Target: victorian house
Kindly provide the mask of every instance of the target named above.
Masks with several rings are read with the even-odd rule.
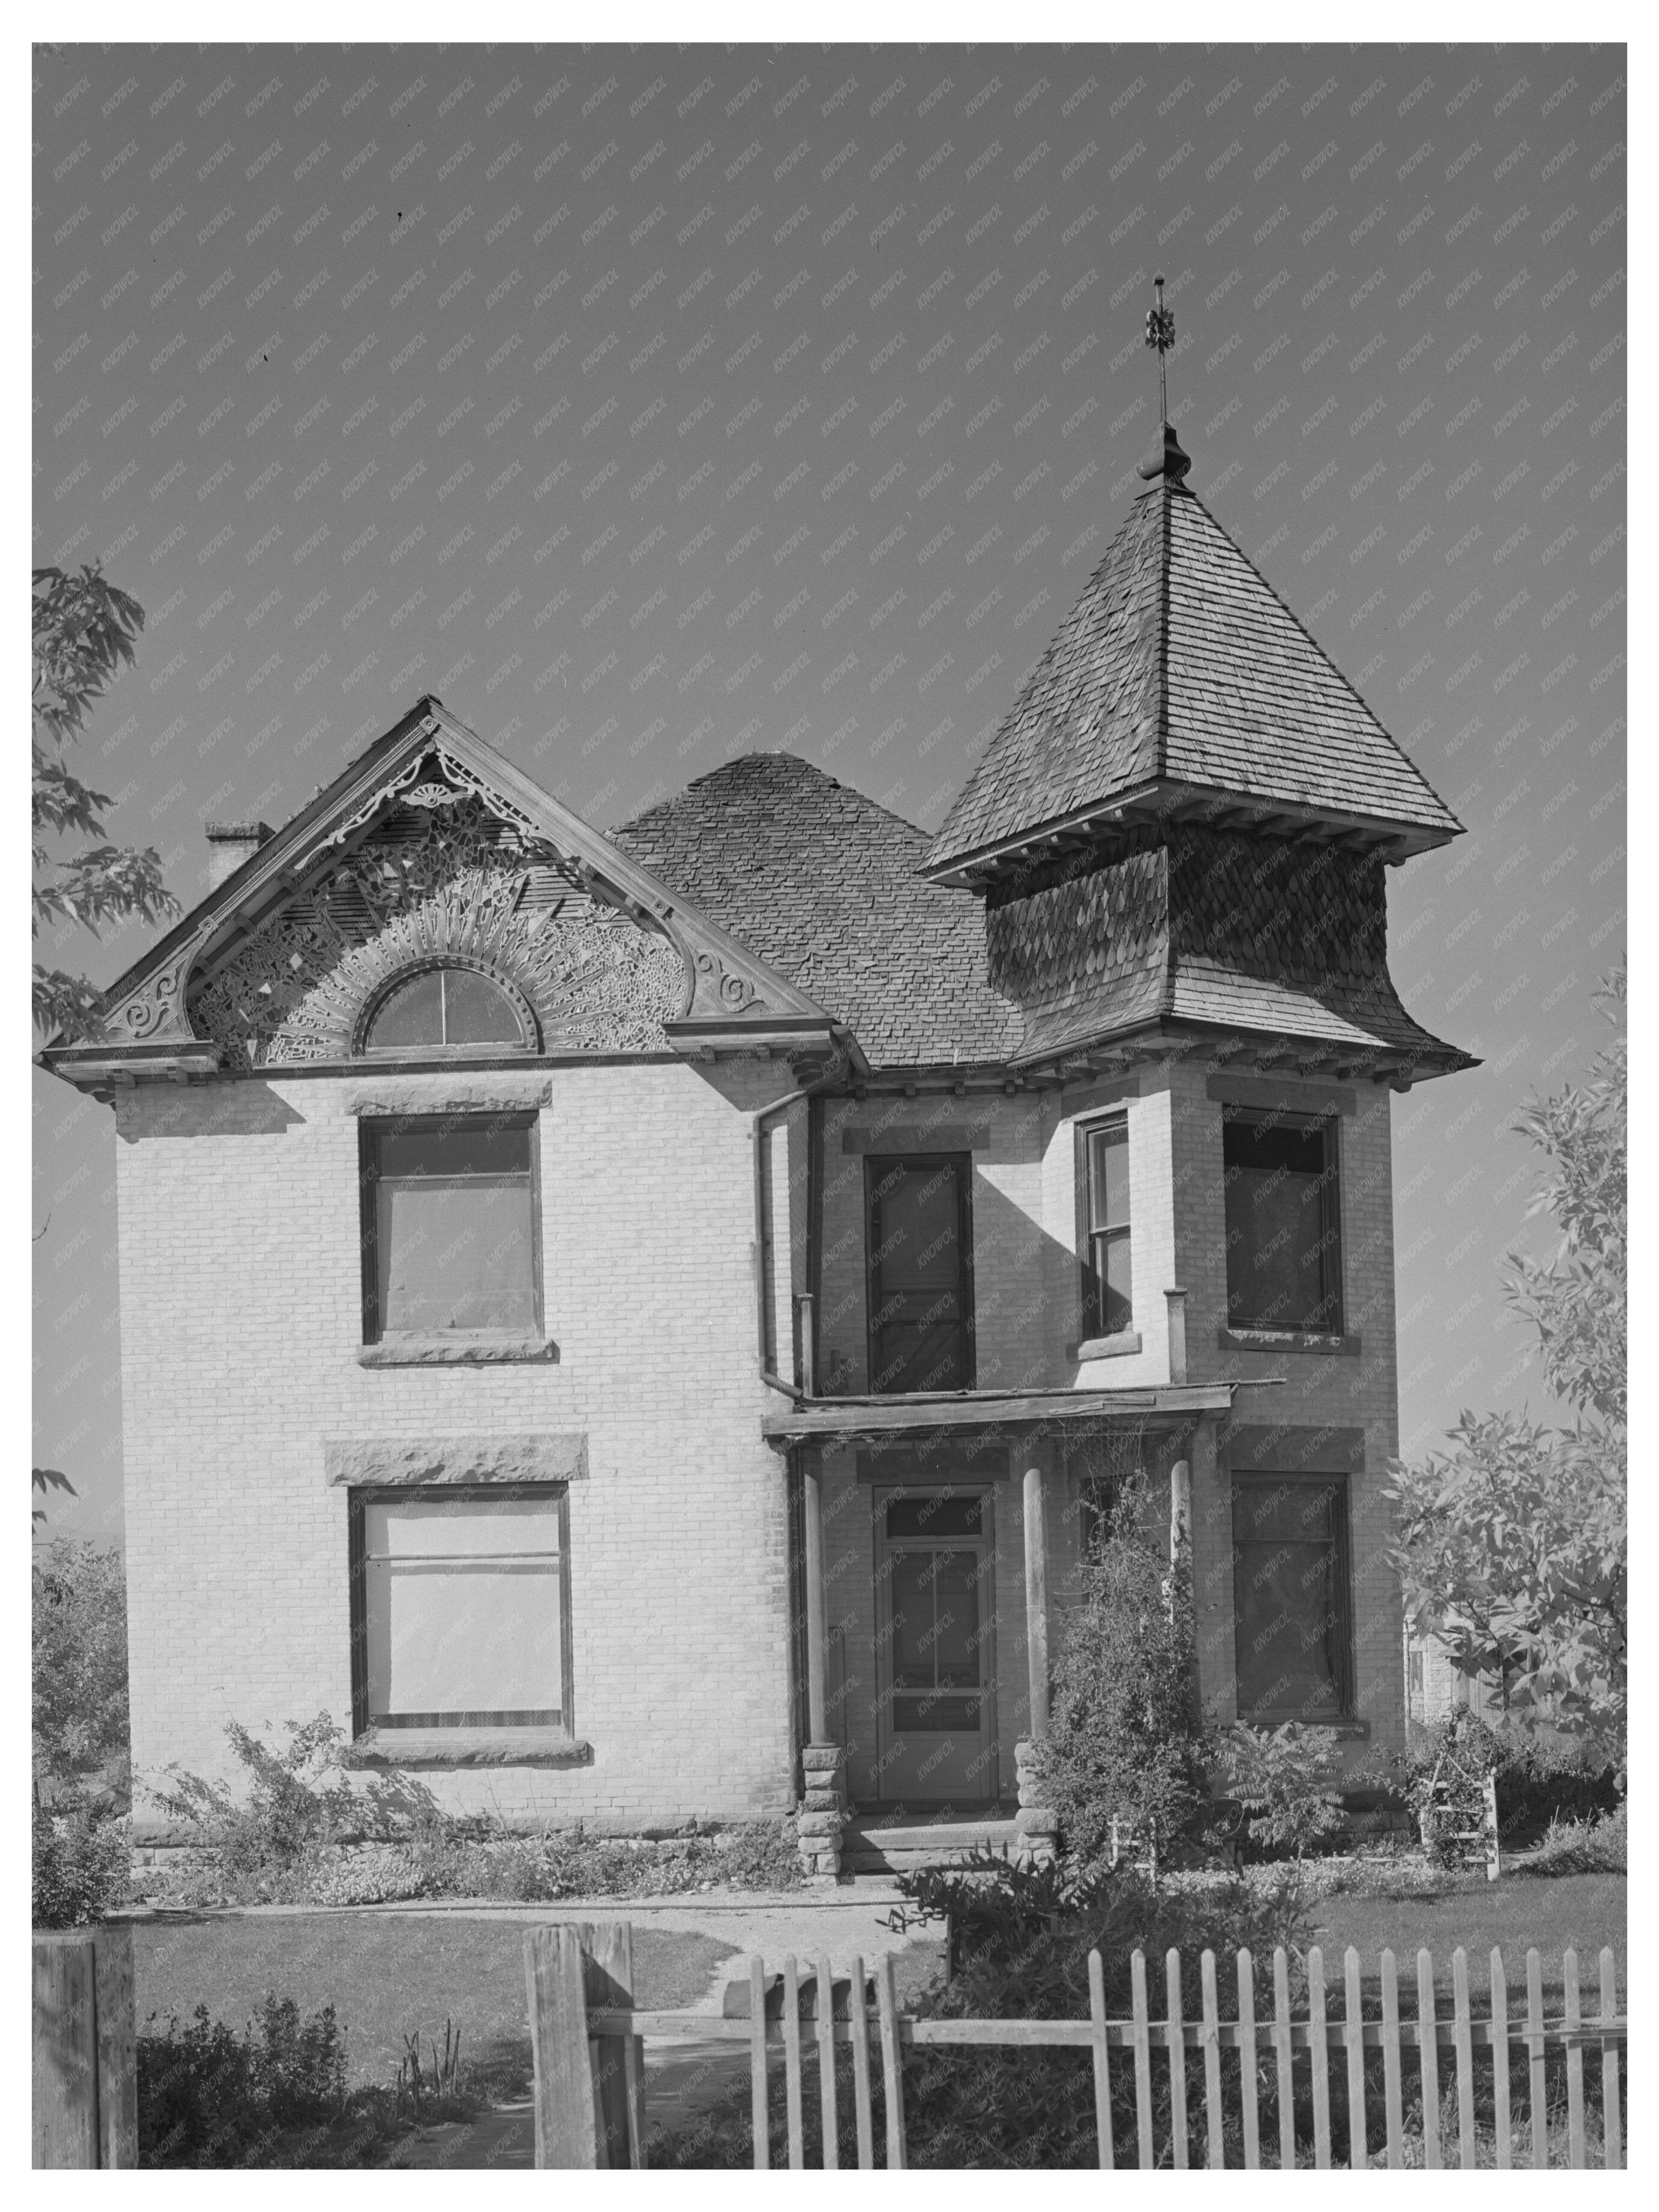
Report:
[[[1401,1736],[1401,1620],[1382,1483],[1397,1438],[1389,1107],[1395,1092],[1471,1063],[1404,1012],[1386,966],[1386,871],[1460,831],[1446,806],[1186,483],[1188,462],[1169,429],[1143,491],[934,836],[787,753],[738,757],[609,834],[592,829],[427,696],[285,825],[212,828],[217,881],[112,990],[97,1036],[44,1053],[55,1073],[114,1108],[135,1762],[221,1768],[224,1727],[334,1715],[360,1768],[415,1773],[448,1805],[627,1830],[805,1809],[802,1848],[820,1873],[851,1860],[843,1824],[1013,1816],[1078,1562],[1115,1484],[1138,1468],[1192,1543],[1204,1699],[1221,1717],[1329,1723],[1357,1746]]]

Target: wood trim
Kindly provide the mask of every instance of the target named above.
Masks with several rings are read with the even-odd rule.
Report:
[[[861,1484],[883,1483],[905,1487],[949,1486],[953,1481],[994,1482],[1012,1479],[1014,1457],[1008,1444],[962,1443],[946,1437],[930,1445],[905,1436],[885,1447],[878,1444],[859,1449],[855,1457],[855,1479]]]
[[[360,1738],[368,1731],[367,1649],[366,1559],[363,1495],[360,1492],[348,1493],[349,1595],[349,1635],[353,1738]]]
[[[1365,1465],[1366,1432],[1363,1427],[1300,1426],[1252,1423],[1222,1424],[1217,1443],[1233,1472],[1260,1472],[1297,1475],[1363,1474]]]
[[[1206,1078],[1206,1096],[1212,1103],[1316,1115],[1355,1115],[1358,1110],[1358,1093],[1352,1085],[1288,1078],[1257,1077],[1223,1073]]]
[[[968,1123],[894,1123],[873,1128],[861,1126],[842,1127],[841,1148],[844,1155],[898,1155],[966,1154],[990,1148],[994,1127],[989,1115],[982,1121]]]

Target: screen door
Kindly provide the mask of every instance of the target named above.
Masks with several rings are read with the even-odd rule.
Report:
[[[879,1797],[885,1803],[982,1808],[998,1797],[994,1662],[994,1592],[991,1496],[986,1492],[936,1491],[878,1493],[876,1503]]]

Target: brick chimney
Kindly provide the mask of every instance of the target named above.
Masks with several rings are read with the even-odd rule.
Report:
[[[216,888],[260,848],[273,834],[270,826],[260,821],[250,823],[207,823],[204,831],[210,846],[210,890]]]

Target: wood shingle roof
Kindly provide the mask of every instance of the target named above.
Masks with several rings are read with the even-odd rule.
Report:
[[[1260,817],[1279,808],[1304,829],[1367,837],[1401,854],[1449,840],[1462,826],[1354,689],[1200,500],[1180,480],[1187,463],[1170,437],[1177,460],[1142,494],[946,817],[927,857],[930,875],[959,879],[977,857],[1018,851],[1033,837],[1127,800],[1148,811],[1207,800],[1214,819],[1229,801],[1242,801]]]

